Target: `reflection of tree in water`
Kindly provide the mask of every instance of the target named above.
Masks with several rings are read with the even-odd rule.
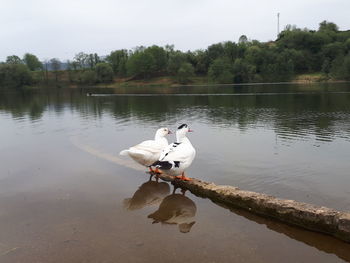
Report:
[[[218,126],[238,126],[242,131],[252,127],[266,127],[274,130],[279,137],[292,140],[295,136],[307,138],[310,134],[321,140],[332,140],[338,136],[349,136],[349,108],[350,94],[332,94],[318,91],[313,94],[299,94],[295,91],[302,90],[301,86],[283,86],[283,92],[295,92],[290,94],[261,95],[250,93],[255,91],[252,87],[226,88],[211,87],[193,88],[188,87],[169,89],[163,88],[151,89],[151,92],[160,93],[162,96],[112,96],[90,97],[86,96],[87,91],[82,89],[67,90],[63,89],[59,90],[29,91],[2,93],[0,97],[0,110],[11,113],[15,118],[28,116],[33,120],[39,119],[45,111],[50,110],[62,115],[66,108],[76,111],[84,118],[99,118],[104,114],[111,114],[114,118],[124,121],[130,120],[153,124],[177,118],[190,117],[207,121]],[[166,95],[169,91],[173,92],[188,93],[192,92],[204,94],[217,92],[221,90],[230,94],[241,92],[238,96],[225,95],[221,96],[180,96]],[[264,86],[264,92],[277,91],[269,86]],[[147,93],[150,89],[141,88],[135,93]],[[107,92],[107,90],[99,89],[99,93]],[[123,88],[122,92],[128,92],[128,88]],[[137,89],[131,89],[134,93]]]
[[[159,182],[151,180],[147,182],[142,184],[134,194],[131,198],[124,199],[124,207],[129,210],[135,210],[140,209],[147,206],[159,204],[163,199],[166,196],[170,193],[170,188],[168,183],[164,182]]]
[[[41,119],[46,107],[48,106],[46,102],[45,104],[40,96],[34,96],[33,92],[29,91],[17,91],[19,92],[0,93],[0,110],[11,113],[14,118],[19,118],[27,116],[33,121]]]
[[[196,206],[194,202],[183,194],[176,194],[174,193],[164,198],[159,206],[158,210],[147,216],[152,219],[153,219],[153,223],[157,223],[178,225],[179,231],[183,233],[189,233],[192,227],[195,223],[194,219],[196,214]]]

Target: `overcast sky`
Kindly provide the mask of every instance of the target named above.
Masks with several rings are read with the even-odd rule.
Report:
[[[256,39],[260,41],[275,40],[277,28],[277,13],[280,12],[280,19],[281,29],[287,24],[294,24],[299,27],[318,28],[318,23],[324,20],[335,22],[341,30],[350,29],[350,0],[209,0],[106,0],[0,0],[0,61],[5,60],[6,56],[15,54],[21,57],[27,52],[37,55],[41,60],[56,57],[62,60],[73,58],[80,51],[105,55],[114,50],[124,48],[129,49],[142,45],[146,46],[154,44],[161,45],[174,44],[176,49],[185,50],[192,50],[204,48],[211,44],[228,40],[237,41],[240,35],[245,34],[250,39]]]

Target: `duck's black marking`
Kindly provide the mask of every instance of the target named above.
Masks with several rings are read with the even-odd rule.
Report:
[[[154,163],[153,166],[154,166],[161,169],[166,170],[170,170],[172,168],[173,164],[167,161],[158,161]]]
[[[182,129],[183,128],[188,127],[187,124],[183,124],[179,126],[178,129]]]
[[[155,162],[152,166],[154,166],[160,169],[167,170],[169,170],[173,168],[173,167],[175,168],[179,168],[180,166],[180,161],[159,161]]]
[[[175,148],[179,145],[182,143],[180,143],[174,142],[172,145],[173,148]]]

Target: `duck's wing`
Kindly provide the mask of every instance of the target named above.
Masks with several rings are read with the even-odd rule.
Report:
[[[164,154],[164,157],[161,159],[160,157],[160,161],[166,161],[183,162],[187,160],[192,154],[191,148],[187,145],[184,143],[175,143],[171,149],[171,150]]]
[[[153,140],[146,140],[148,141],[144,141],[132,147],[130,147],[129,151],[142,152],[148,152],[152,154],[160,153],[163,149],[163,146],[155,141]]]
[[[121,151],[120,154],[123,155],[127,155],[137,162],[143,165],[148,166],[152,165],[156,160],[158,160],[164,146],[163,146],[157,142],[152,140],[148,140],[141,143],[137,145],[133,146],[126,150]]]
[[[165,158],[169,156],[169,154],[173,153],[178,148],[181,143],[174,142],[174,143],[169,144],[162,152],[160,156],[159,161],[164,161]]]
[[[185,163],[189,159],[192,157],[193,153],[192,149],[187,145],[183,143],[175,145],[172,145],[172,147],[169,147],[167,151],[164,151],[158,161],[153,164],[153,166],[155,166],[161,169],[165,170],[169,170],[173,168],[179,168],[181,163]]]

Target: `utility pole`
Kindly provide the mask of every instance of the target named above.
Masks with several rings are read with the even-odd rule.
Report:
[[[279,23],[280,13],[277,13],[277,38],[278,38],[280,31]]]

